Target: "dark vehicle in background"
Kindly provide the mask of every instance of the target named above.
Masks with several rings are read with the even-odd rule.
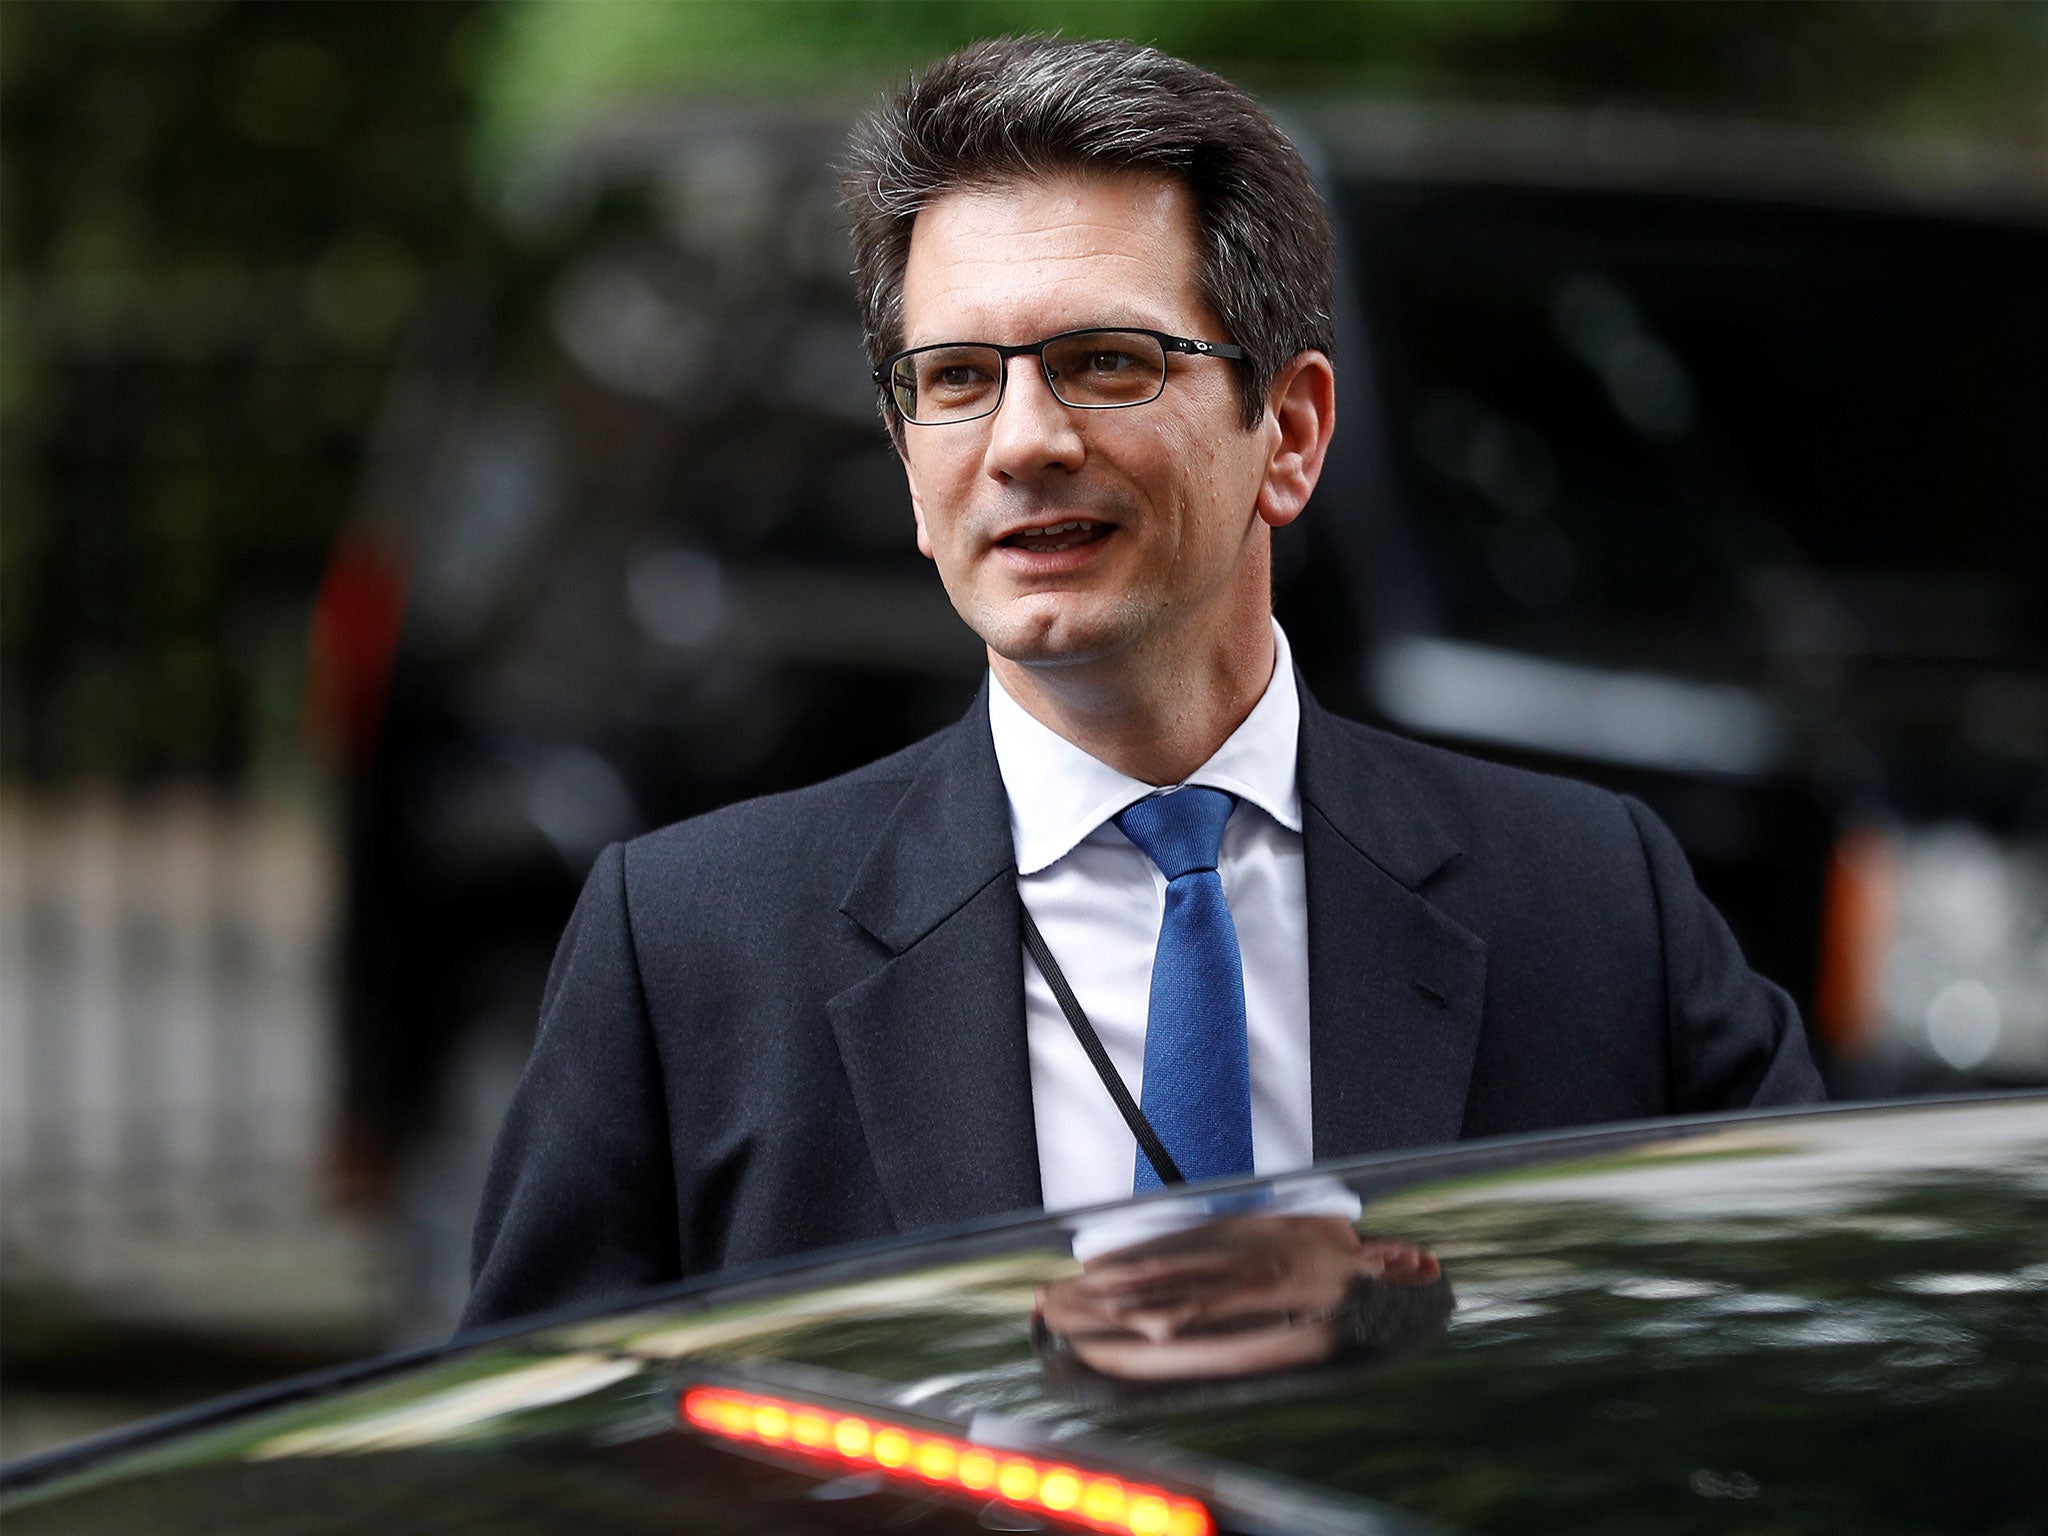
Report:
[[[828,1255],[301,1381],[5,1469],[0,1511],[12,1536],[64,1531],[529,1533],[1103,1531],[1139,1536],[1414,1532],[2032,1536],[2048,1528],[2048,1468],[2039,1433],[2048,1387],[2048,1096],[1623,1126],[1384,1156],[1261,1185],[1183,1194]]]
[[[2048,1080],[2048,254],[2048,193],[1990,165],[1925,167],[1812,135],[1644,117],[1299,105],[1289,118],[1325,182],[1341,236],[1339,438],[1310,514],[1276,540],[1276,603],[1308,682],[1328,706],[1410,733],[1639,794],[1672,826],[1754,963],[1799,998],[1836,1092],[1862,1095]],[[526,1051],[547,959],[585,869],[605,843],[746,796],[806,783],[867,761],[956,717],[980,680],[981,654],[912,544],[908,499],[867,379],[829,168],[844,122],[704,114],[625,116],[536,151],[503,186],[504,222],[526,247],[533,281],[498,317],[437,309],[397,380],[358,521],[336,551],[315,620],[315,711],[351,762],[345,1030],[354,1165],[374,1183],[396,1170],[429,1317],[453,1317],[481,1158]]]

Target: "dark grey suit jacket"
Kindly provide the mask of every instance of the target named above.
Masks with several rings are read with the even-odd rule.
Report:
[[[536,1048],[500,1138],[476,1229],[470,1326],[742,1263],[1036,1205],[1040,1199],[1023,1007],[1020,911],[1006,805],[983,698],[959,724],[862,770],[801,791],[739,804],[609,849],[594,867],[551,970]],[[1504,768],[1412,743],[1326,714],[1303,692],[1300,762],[1308,912],[1313,1143],[1317,1160],[1515,1131],[1821,1098],[1794,1005],[1748,968],[1668,831],[1640,804],[1579,783]]]

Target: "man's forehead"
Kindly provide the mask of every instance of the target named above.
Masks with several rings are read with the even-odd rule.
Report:
[[[1160,209],[1185,218],[1192,229],[1192,197],[1183,180],[1167,173],[1141,170],[1111,170],[1078,167],[1050,169],[1042,173],[1007,175],[955,187],[936,195],[926,207],[928,211],[948,207],[992,209],[1025,204],[1052,212],[1063,210],[1084,217],[1114,209]]]
[[[1119,322],[1168,329],[1191,322],[1190,304],[1199,305],[1197,235],[1192,196],[1176,178],[1140,173],[1063,172],[954,190],[932,201],[913,225],[903,291],[906,345],[953,337],[962,323],[1016,322],[1049,328]],[[935,324],[946,337],[917,335]]]

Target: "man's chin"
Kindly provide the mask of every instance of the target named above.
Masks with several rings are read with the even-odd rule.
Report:
[[[968,621],[993,654],[1018,667],[1053,668],[1083,666],[1108,660],[1131,649],[1144,635],[1144,614],[1138,605],[1127,600],[1085,605],[1068,601],[1052,602],[1042,599],[1022,599],[1007,605],[1005,611],[969,617]]]

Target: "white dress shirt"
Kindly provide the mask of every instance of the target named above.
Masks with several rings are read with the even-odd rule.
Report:
[[[1116,828],[1114,815],[1159,790],[1103,764],[1029,715],[991,675],[989,702],[994,747],[1008,799],[1020,895],[1131,1093],[1142,1102],[1144,1043],[1152,966],[1164,909],[1166,879],[1151,859]],[[1184,782],[1226,790],[1240,799],[1223,836],[1217,867],[1238,935],[1246,999],[1255,1172],[1265,1176],[1307,1167],[1312,1160],[1305,880],[1296,769],[1300,707],[1287,640],[1275,622],[1276,668],[1258,704],[1215,754]],[[1043,1198],[1048,1209],[1067,1209],[1130,1196],[1138,1157],[1135,1140],[1028,953],[1024,962],[1026,1027]]]

